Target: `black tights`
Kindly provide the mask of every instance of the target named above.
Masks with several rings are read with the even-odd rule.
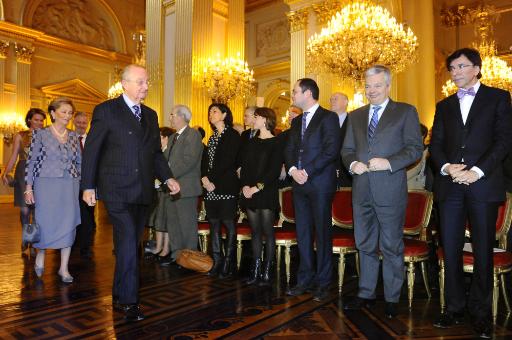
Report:
[[[224,219],[216,219],[210,218],[209,221],[210,225],[210,229],[212,248],[214,259],[220,257],[221,249],[220,243],[221,241],[221,223],[225,226],[227,231],[227,235],[225,251],[225,256],[229,257],[233,256],[234,248],[236,240],[236,236],[235,221],[231,219],[226,220]]]
[[[275,238],[274,231],[275,211],[270,209],[247,209],[247,215],[252,231],[251,242],[252,246],[253,258],[255,260],[261,257],[262,245],[263,241],[262,236],[265,235],[265,243],[266,261],[271,262],[274,260],[275,254]]]
[[[32,221],[34,221],[34,208],[32,207],[20,207],[20,221],[22,225],[25,224],[29,224],[31,221],[31,215],[32,217]]]

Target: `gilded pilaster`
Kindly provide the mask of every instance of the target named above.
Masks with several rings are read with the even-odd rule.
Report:
[[[30,107],[31,103],[30,98],[30,70],[31,60],[34,53],[34,47],[25,46],[15,43],[15,51],[17,64],[16,85],[16,111],[18,115],[23,115],[27,112]]]
[[[309,12],[308,8],[292,11],[287,13],[288,20],[290,25],[291,43],[291,48],[290,55],[291,59],[290,72],[290,84],[292,89],[297,79],[304,78],[305,76],[306,57],[305,53],[306,49],[306,31]]]
[[[9,50],[9,45],[10,45],[8,41],[0,40],[0,108],[4,108],[4,94],[5,72],[5,63]]]
[[[146,44],[147,48],[146,53],[146,67],[148,74],[151,83],[147,98],[145,100],[145,104],[155,110],[159,116],[160,123],[163,123],[164,112],[162,112],[163,104],[163,67],[162,63],[163,49],[163,28],[162,23],[163,11],[162,0],[146,0]]]
[[[174,95],[174,102],[177,104],[183,104],[190,107],[193,115],[191,125],[200,125],[209,133],[208,111],[207,110],[211,100],[206,96],[203,86],[203,71],[205,63],[211,52],[211,45],[213,18],[213,0],[176,0],[176,53],[175,76],[176,85]]]
[[[229,0],[228,17],[227,28],[228,26],[227,51],[227,56],[234,57],[239,53],[241,59],[245,60],[245,0]],[[243,123],[243,115],[246,104],[245,99],[236,97],[231,100],[229,104],[233,114],[234,122]]]

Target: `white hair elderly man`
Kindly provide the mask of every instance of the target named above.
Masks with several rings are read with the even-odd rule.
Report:
[[[164,154],[169,161],[171,170],[176,179],[180,184],[181,190],[178,196],[169,197],[165,202],[166,220],[167,229],[169,236],[171,253],[168,259],[161,261],[161,265],[165,266],[174,263],[180,250],[185,249],[197,249],[198,240],[197,225],[197,200],[202,191],[200,179],[200,167],[203,149],[202,139],[200,133],[189,125],[192,115],[190,109],[184,105],[175,105],[170,115],[171,127],[177,131],[171,136]]]

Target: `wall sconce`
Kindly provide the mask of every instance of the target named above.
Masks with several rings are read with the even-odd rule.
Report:
[[[4,113],[0,115],[0,134],[2,134],[4,142],[9,146],[13,141],[14,135],[19,132],[27,129],[24,121],[22,117],[21,117],[15,113]]]

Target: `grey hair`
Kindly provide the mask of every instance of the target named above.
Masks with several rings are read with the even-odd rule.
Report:
[[[173,108],[173,110],[175,114],[180,116],[183,117],[187,124],[189,123],[192,117],[192,115],[191,111],[189,107],[185,105],[175,105]]]
[[[347,95],[345,93],[341,92],[336,92],[332,94],[332,96],[337,95],[339,95],[346,99],[348,102],[349,100],[349,99]]]
[[[85,116],[87,119],[88,117],[87,113],[86,113],[82,111],[76,111],[75,115],[74,113],[74,118],[76,118],[80,116]]]
[[[258,107],[256,106],[247,106],[244,111],[250,110],[253,114],[254,112]]]
[[[366,70],[365,73],[365,77],[367,77],[382,73],[384,73],[384,77],[387,85],[391,85],[391,72],[389,68],[383,65],[375,65]]]
[[[131,65],[127,65],[123,70],[121,74],[121,80],[130,80],[129,77],[129,75],[132,69],[137,68],[146,69],[143,66],[135,64],[129,64]]]

